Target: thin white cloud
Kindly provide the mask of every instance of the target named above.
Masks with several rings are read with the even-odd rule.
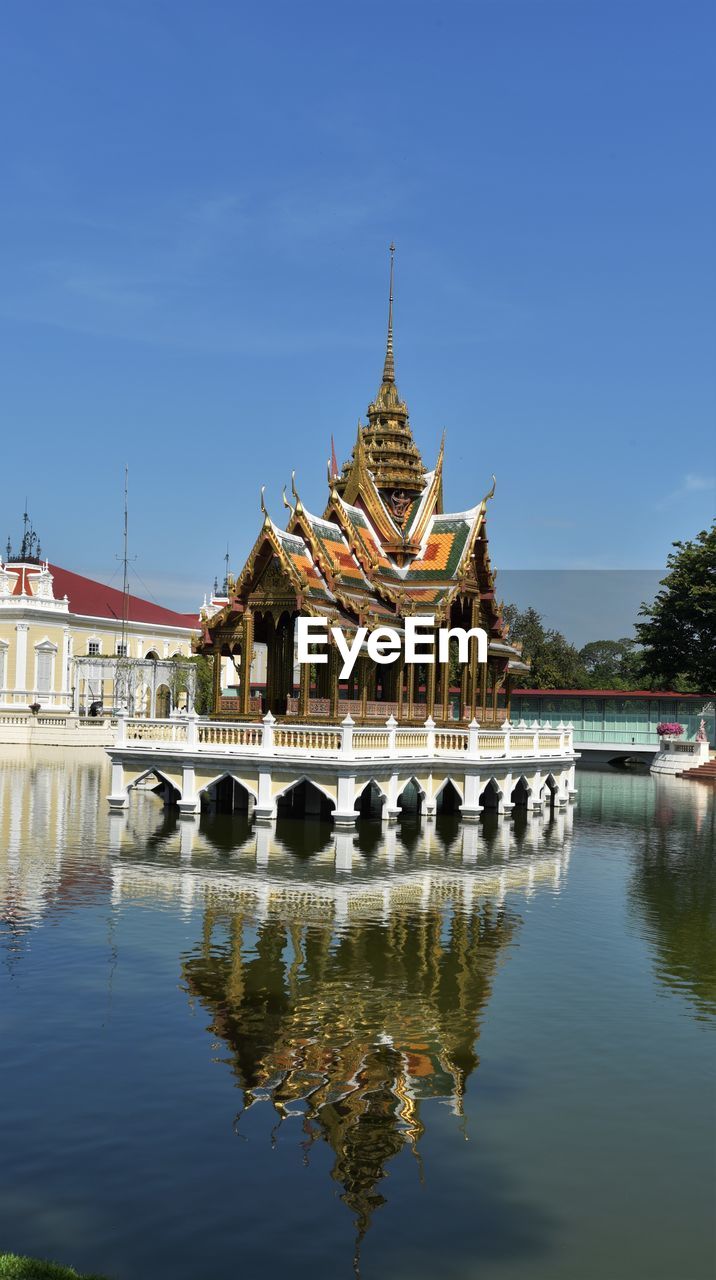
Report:
[[[687,473],[679,486],[660,499],[655,505],[657,510],[662,510],[697,493],[713,492],[716,488],[716,476],[694,473]]]

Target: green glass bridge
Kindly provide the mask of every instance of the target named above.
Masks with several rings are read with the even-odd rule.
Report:
[[[517,690],[512,694],[511,719],[514,724],[524,719],[530,725],[535,719],[542,728],[548,721],[552,727],[560,721],[574,724],[574,747],[585,759],[606,760],[633,757],[649,762],[660,746],[656,726],[662,722],[678,722],[683,726],[685,739],[695,739],[702,719],[712,748],[716,741],[715,704],[713,695],[652,692],[588,690]]]

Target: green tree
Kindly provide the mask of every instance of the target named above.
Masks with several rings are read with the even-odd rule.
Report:
[[[201,654],[191,656],[191,660],[195,667],[196,673],[195,702],[195,709],[200,716],[210,714],[214,709],[213,670],[214,657]]]
[[[579,652],[579,656],[588,676],[588,686],[595,689],[640,689],[644,683],[641,671],[641,651],[634,640],[625,637],[618,640],[597,640],[587,643]]]
[[[643,647],[641,666],[652,687],[660,686],[677,690],[709,693],[716,689],[716,521],[709,530],[703,530],[693,540],[672,543],[675,549],[667,559],[668,571],[652,605],[642,604],[638,615],[646,620],[636,624],[637,639]]]
[[[545,628],[540,614],[532,606],[521,612],[515,605],[503,606],[503,618],[508,623],[510,639],[521,642],[523,655],[531,664],[530,676],[526,678],[532,688],[584,688],[588,680],[587,673],[576,648],[570,644],[561,632]]]
[[[190,666],[195,669],[195,684],[194,707],[197,713],[201,715],[209,714],[213,709],[213,658],[198,654],[187,658],[175,659],[168,680],[173,705],[177,706],[181,695],[187,691],[189,682],[188,674]]]

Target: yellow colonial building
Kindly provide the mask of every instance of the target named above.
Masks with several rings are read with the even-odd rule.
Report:
[[[197,615],[178,613],[55,565],[41,557],[39,543],[26,518],[22,543],[15,553],[9,542],[4,561],[0,558],[0,712],[6,721],[8,711],[27,714],[29,707],[44,713],[52,711],[81,715],[102,705],[111,710],[115,699],[116,669],[124,658],[135,666],[133,683],[135,715],[169,714],[173,691],[161,680],[163,664],[168,660],[189,657],[198,625]]]

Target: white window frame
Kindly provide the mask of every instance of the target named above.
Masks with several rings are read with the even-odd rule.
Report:
[[[40,701],[44,696],[50,702],[55,691],[56,659],[59,647],[46,637],[34,646],[35,655],[34,689]],[[39,685],[39,675],[40,657],[48,654],[50,658],[49,677],[49,688],[40,690]]]

